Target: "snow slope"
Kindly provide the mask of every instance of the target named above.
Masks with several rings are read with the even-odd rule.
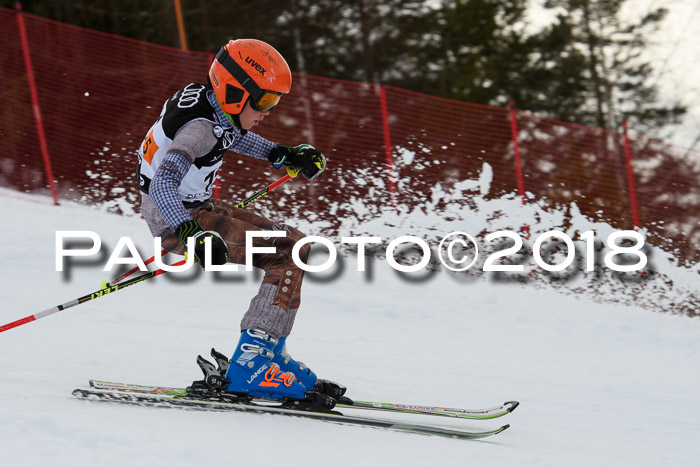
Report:
[[[185,385],[200,376],[194,360],[197,354],[206,355],[212,346],[230,354],[237,339],[239,321],[258,285],[255,273],[228,274],[225,282],[202,276],[192,281],[176,282],[167,275],[0,334],[0,462],[3,466],[160,465],[378,465],[589,466],[593,465],[694,466],[699,456],[700,320],[590,301],[550,291],[486,281],[462,283],[441,272],[426,282],[409,282],[400,278],[383,260],[376,260],[371,277],[354,271],[351,261],[338,278],[325,282],[306,280],[302,307],[289,343],[290,351],[325,377],[344,382],[356,398],[477,407],[518,399],[523,405],[501,420],[459,423],[466,430],[512,423],[510,431],[484,441],[460,441],[279,417],[246,414],[193,412],[111,405],[74,400],[69,392],[95,378],[149,384]],[[150,256],[150,237],[142,220],[108,214],[80,206],[51,206],[44,199],[0,191],[5,220],[0,239],[6,250],[2,256],[0,325],[96,290],[102,280],[114,277],[100,270],[107,259],[88,267],[72,268],[70,281],[55,271],[55,230],[93,230],[112,248],[120,236],[131,236],[146,256]]]

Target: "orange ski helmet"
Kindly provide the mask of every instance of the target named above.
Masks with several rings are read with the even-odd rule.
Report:
[[[273,109],[279,101],[282,95],[288,93],[291,88],[291,71],[286,61],[278,51],[263,41],[252,39],[231,40],[219,50],[209,70],[209,77],[217,99],[223,111],[232,115],[240,114],[249,96],[252,108],[259,111],[267,112]]]

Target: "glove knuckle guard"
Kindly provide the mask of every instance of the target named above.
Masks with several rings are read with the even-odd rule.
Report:
[[[318,177],[326,169],[326,158],[320,151],[311,145],[307,144],[301,144],[293,147],[289,147],[279,143],[275,148],[272,149],[268,155],[268,159],[277,170],[283,165],[292,169],[300,169],[305,177],[310,180]]]

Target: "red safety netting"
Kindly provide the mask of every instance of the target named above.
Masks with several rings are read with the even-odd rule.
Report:
[[[294,203],[263,198],[258,202],[283,216],[301,208],[327,222],[329,234],[345,215],[352,215],[352,201],[361,200],[371,215],[386,207],[415,204],[427,198],[438,183],[444,186],[476,176],[487,162],[493,169],[490,197],[519,191],[519,180],[528,197],[556,205],[575,204],[589,218],[606,221],[618,228],[634,228],[635,218],[656,243],[687,261],[698,262],[700,235],[700,151],[680,156],[679,149],[637,137],[629,142],[635,192],[631,188],[623,134],[554,121],[525,112],[437,98],[397,88],[294,74],[293,90],[257,131],[268,139],[290,143],[311,142],[323,150],[332,162],[322,183],[289,183],[284,188],[295,190]],[[186,52],[72,26],[24,14],[28,43],[58,198],[98,204],[121,197],[137,207],[139,198],[135,172],[137,160],[135,151],[167,98],[187,82],[204,82],[211,57],[208,53]],[[50,193],[34,117],[16,11],[0,9],[0,39],[4,47],[0,60],[0,150],[0,185],[24,191]],[[219,172],[219,197],[237,200],[281,176],[268,165],[232,154]],[[516,139],[520,157],[521,174],[516,169]]]

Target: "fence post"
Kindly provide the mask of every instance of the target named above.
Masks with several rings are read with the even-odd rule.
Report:
[[[511,133],[514,146],[515,164],[518,192],[521,197],[522,203],[525,204],[525,197],[524,182],[521,163],[521,158],[519,146],[516,113],[513,99],[510,98],[508,108],[509,108],[509,112],[511,128]]]
[[[628,181],[629,193],[633,217],[634,227],[636,228],[640,227],[637,201],[633,170],[631,162],[632,160],[630,144],[628,133],[628,129],[626,119],[622,123],[624,139],[624,148]]]
[[[511,129],[511,134],[514,146],[514,151],[515,167],[518,190],[518,193],[521,198],[522,205],[526,204],[524,185],[524,181],[522,169],[521,160],[518,137],[518,132],[516,111],[513,99],[510,99],[508,104]],[[529,225],[523,224],[521,231],[525,234],[525,238],[529,238],[530,232]]]
[[[397,213],[399,212],[396,201],[397,195],[396,190],[395,177],[396,171],[393,159],[393,155],[388,118],[388,112],[386,98],[385,88],[383,84],[379,83],[377,85],[379,89],[380,107],[382,118],[382,123],[384,139],[388,177],[392,203]]]
[[[187,41],[184,22],[184,17],[182,11],[180,0],[173,0],[177,23],[180,46],[181,50],[186,51],[188,50]]]
[[[15,4],[25,64],[32,103],[33,112],[36,123],[38,136],[46,174],[55,205],[59,205],[56,187],[54,181],[50,159],[42,120],[35,80],[32,67],[29,47],[21,4],[19,1]]]

